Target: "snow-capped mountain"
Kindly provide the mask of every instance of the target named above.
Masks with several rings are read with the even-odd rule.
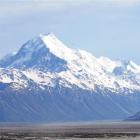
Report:
[[[78,121],[112,119],[123,119],[138,111],[140,105],[139,101],[140,95],[140,66],[131,61],[127,62],[121,61],[114,61],[104,57],[97,58],[90,53],[83,50],[79,50],[69,48],[66,46],[52,34],[40,35],[28,41],[17,52],[6,56],[0,62],[0,121]]]

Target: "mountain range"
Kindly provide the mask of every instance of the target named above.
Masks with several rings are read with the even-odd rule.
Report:
[[[60,122],[83,121],[106,120],[122,120],[138,112],[140,107],[140,66],[131,61],[112,60],[106,57],[96,57],[92,54],[86,51],[78,49],[72,49],[63,44],[53,33],[49,34],[41,34],[28,41],[22,45],[19,51],[9,54],[0,60],[0,122]]]

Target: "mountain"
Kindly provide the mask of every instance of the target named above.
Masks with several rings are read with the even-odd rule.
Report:
[[[124,120],[127,121],[140,121],[140,111],[131,116]]]
[[[76,121],[110,120],[118,120],[126,118],[139,110],[140,106],[140,66],[131,61],[114,61],[108,58],[104,57],[97,58],[90,53],[79,49],[71,49],[66,46],[53,34],[49,34],[45,35],[40,35],[26,42],[16,53],[12,53],[0,60],[0,122],[53,122]]]

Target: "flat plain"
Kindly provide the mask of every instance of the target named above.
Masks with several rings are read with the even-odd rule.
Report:
[[[140,138],[140,123],[138,122],[92,122],[89,122],[85,123],[65,123],[49,124],[43,123],[39,124],[23,123],[0,123],[0,139],[3,140],[40,140],[38,139],[45,140],[63,140],[61,139],[70,140],[82,140],[80,139],[87,140],[99,140],[97,139],[106,140],[108,139],[113,140],[139,140]]]

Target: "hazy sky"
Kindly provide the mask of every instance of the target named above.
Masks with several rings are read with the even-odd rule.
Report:
[[[0,58],[10,52],[18,50],[21,46],[24,43],[28,40],[41,33],[45,33],[52,32],[61,40],[70,47],[83,49],[92,52],[96,56],[106,56],[115,59],[119,59],[132,60],[140,64],[140,0],[8,0],[0,0]]]

